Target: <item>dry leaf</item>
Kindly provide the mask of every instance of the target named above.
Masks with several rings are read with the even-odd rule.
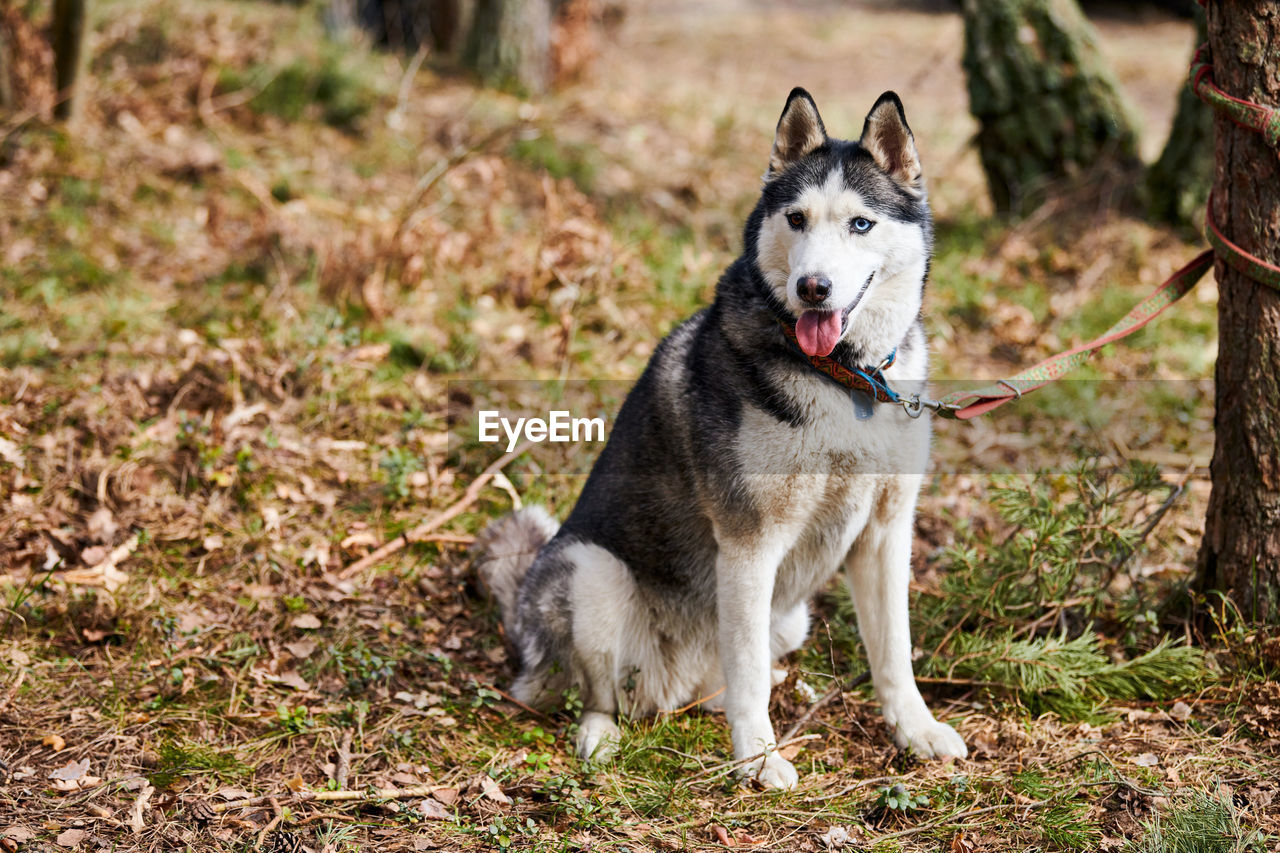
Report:
[[[500,786],[490,777],[486,775],[482,775],[478,778],[478,782],[482,795],[489,800],[502,804],[510,804],[511,800],[502,790]]]
[[[317,643],[309,638],[296,641],[284,644],[284,648],[296,659],[300,660],[308,658],[314,652],[317,647]]]
[[[226,801],[237,801],[252,798],[251,792],[243,789],[233,787],[221,788],[212,795],[218,797]]]
[[[95,540],[101,543],[108,543],[113,539],[119,528],[111,510],[104,506],[98,508],[89,518],[86,525],[90,536]]]
[[[432,793],[432,797],[445,805],[454,805],[457,801],[459,797],[459,792],[457,788],[448,787],[435,789]]]
[[[451,814],[443,805],[433,799],[423,799],[416,807],[417,812],[422,815],[425,819],[432,820],[447,820],[451,819]]]
[[[54,780],[75,781],[81,778],[87,773],[89,766],[89,759],[86,758],[79,761],[72,761],[62,767],[50,772],[49,777]]]
[[[319,629],[323,623],[314,614],[306,613],[296,616],[291,622],[293,627],[305,630],[312,630]]]
[[[266,675],[268,681],[285,685],[297,690],[305,692],[311,689],[311,685],[295,671],[291,670],[278,676]]]
[[[56,842],[59,846],[67,848],[74,848],[80,845],[86,839],[88,835],[87,831],[79,829],[68,829],[57,836]]]
[[[341,549],[348,550],[358,547],[370,547],[377,546],[380,542],[378,536],[371,532],[367,531],[360,531],[352,534],[341,540],[340,545]]]

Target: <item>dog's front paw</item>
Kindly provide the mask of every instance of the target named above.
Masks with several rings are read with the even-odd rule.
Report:
[[[621,736],[620,730],[610,714],[587,711],[580,718],[575,750],[580,758],[596,761],[604,761],[610,758],[617,749]]]
[[[745,765],[739,772],[744,781],[752,782],[766,789],[792,789],[798,782],[798,773],[792,763],[774,752],[770,753]]]
[[[927,719],[911,723],[900,722],[894,729],[894,741],[900,748],[909,749],[914,755],[927,759],[967,758],[967,747],[960,735],[949,725],[935,721],[930,714]]]

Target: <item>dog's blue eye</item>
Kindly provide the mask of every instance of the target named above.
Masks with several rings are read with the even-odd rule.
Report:
[[[873,227],[874,223],[863,217],[857,217],[852,220],[850,224],[851,230],[857,233],[866,233]]]
[[[794,212],[787,215],[787,220],[792,228],[798,230],[802,229],[805,225],[806,219],[804,214],[799,212]]]

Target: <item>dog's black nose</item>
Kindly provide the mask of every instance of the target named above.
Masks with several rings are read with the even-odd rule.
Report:
[[[797,287],[799,296],[806,304],[817,304],[826,300],[831,292],[831,282],[827,277],[816,275],[803,276],[798,282]]]

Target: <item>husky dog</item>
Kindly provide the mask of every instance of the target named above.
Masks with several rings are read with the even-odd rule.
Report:
[[[878,698],[896,743],[922,757],[964,757],[967,746],[952,728],[935,720],[918,691],[912,670],[907,606],[913,519],[931,440],[928,418],[843,387],[814,368],[832,362],[870,374],[887,385],[921,387],[927,372],[927,347],[920,316],[933,232],[917,150],[898,96],[888,91],[873,105],[857,143],[829,138],[812,97],[799,87],[791,92],[779,121],[759,202],[745,224],[744,253],[723,273],[713,304],[684,322],[661,343],[619,412],[614,429],[568,519],[560,527],[537,507],[495,521],[481,537],[478,573],[497,601],[521,670],[512,692],[523,702],[547,705],[573,685],[584,704],[576,744],[580,756],[601,758],[617,747],[616,713],[645,714],[719,698],[731,729],[734,756],[763,787],[789,788],[798,780],[794,766],[779,754],[769,710],[774,661],[801,646],[809,630],[808,599],[844,567]]]

